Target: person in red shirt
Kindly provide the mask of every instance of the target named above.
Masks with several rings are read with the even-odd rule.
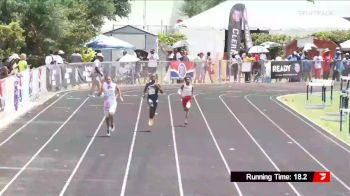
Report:
[[[329,78],[331,65],[332,61],[332,56],[330,55],[330,51],[328,48],[324,51],[323,56],[323,61],[324,61],[322,65],[323,75],[323,79],[327,80]]]

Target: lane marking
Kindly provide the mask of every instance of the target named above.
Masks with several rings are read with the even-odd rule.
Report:
[[[101,128],[104,122],[105,118],[106,117],[103,117],[95,131],[93,136],[90,140],[88,144],[80,158],[74,169],[66,182],[59,195],[59,196],[63,196],[68,187],[72,180],[74,176],[81,164],[87,153],[91,146],[93,142],[96,137],[97,134]]]
[[[44,112],[51,107],[65,96],[70,93],[72,92],[66,92],[53,102],[49,105],[47,106],[35,116],[24,124],[3,141],[0,143],[0,147],[4,145],[6,143],[11,139],[18,133],[27,126],[39,116]]]
[[[62,169],[46,168],[41,168],[29,167],[25,170],[40,171],[50,171],[65,172],[70,171],[72,170],[66,169]],[[0,170],[21,170],[21,167],[14,167],[0,166]]]
[[[265,151],[262,147],[252,135],[249,131],[239,119],[235,114],[229,107],[223,99],[222,96],[226,94],[221,94],[223,95],[219,95],[219,98],[223,104],[224,104],[227,109],[240,125],[252,140],[256,145],[269,161],[273,166],[276,170],[280,172],[281,171],[279,168],[271,158]],[[301,195],[298,191],[294,186],[292,183],[288,182],[287,183],[294,192],[296,195],[301,196]]]
[[[337,141],[328,136],[319,129],[314,126],[313,125],[302,118],[295,113],[297,111],[294,112],[290,109],[283,105],[278,101],[274,100],[270,95],[270,100],[274,101],[276,103],[285,110],[292,114],[292,115],[296,117],[313,129],[317,132],[323,136],[328,139],[339,147],[343,149],[345,151],[350,154],[350,150],[337,142]],[[333,133],[329,131],[326,132],[330,134],[334,137],[348,146],[350,144],[348,144],[344,141],[341,139],[336,137]],[[302,116],[306,119],[310,121],[310,122],[314,122],[313,121],[304,115],[300,114]]]
[[[170,116],[171,127],[172,129],[172,134],[174,150],[176,165],[177,174],[178,178],[178,182],[179,188],[180,196],[182,196],[184,195],[183,190],[182,179],[180,167],[178,155],[176,139],[175,133],[175,129],[173,121],[172,111],[171,104],[170,96],[176,94],[174,93],[168,95],[168,100]]]
[[[219,153],[229,175],[231,174],[231,170],[227,162],[225,157],[224,156],[216,139],[211,129],[211,128],[208,123],[198,102],[196,96],[198,95],[195,95],[194,98],[195,101],[202,116],[204,120],[210,134]],[[237,183],[238,182],[234,182],[234,185],[238,192],[239,196],[242,196],[242,193]]]
[[[60,131],[70,120],[80,109],[88,100],[89,98],[88,96],[79,106],[66,120],[54,133],[45,143],[31,158],[21,169],[20,171],[16,173],[16,175],[12,178],[10,182],[8,182],[4,188],[0,191],[0,195],[3,195],[4,193],[18,177],[28,166],[40,153],[54,138]]]
[[[130,168],[130,165],[132,157],[134,147],[136,138],[137,131],[140,117],[140,115],[142,107],[143,97],[141,97],[138,113],[137,120],[135,124],[135,126],[132,141],[129,153],[128,160],[124,177],[121,191],[120,195],[123,196],[125,195],[126,186],[129,172]]]
[[[335,175],[335,173],[330,170],[324,165],[307,150],[298,142],[292,137],[283,129],[276,123],[259,109],[259,108],[248,99],[249,95],[244,96],[244,97],[250,104],[251,105],[261,114],[276,127],[283,133],[291,140],[308,155],[324,169],[324,170],[331,171],[333,177],[339,182],[349,191],[350,191],[350,187],[339,178]]]

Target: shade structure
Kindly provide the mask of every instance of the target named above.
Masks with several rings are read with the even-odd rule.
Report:
[[[261,46],[254,46],[250,48],[248,52],[248,53],[252,54],[263,53],[267,53],[269,52],[265,47]]]
[[[175,42],[172,47],[173,48],[179,48],[189,46],[189,44],[187,40],[182,40]]]
[[[350,40],[348,40],[342,43],[340,43],[340,45],[343,51],[350,51]]]
[[[127,42],[121,40],[117,38],[111,36],[99,35],[87,43],[86,46],[90,48],[97,49],[124,49],[135,49],[135,46]]]
[[[261,44],[260,45],[266,48],[275,48],[281,46],[281,44],[275,42],[267,41],[269,42],[265,42]]]
[[[133,55],[127,54],[125,55],[119,59],[119,62],[136,62],[140,60],[140,59]]]
[[[317,46],[315,44],[311,43],[306,43],[303,48],[303,51],[308,51],[313,49],[311,48],[317,48]]]

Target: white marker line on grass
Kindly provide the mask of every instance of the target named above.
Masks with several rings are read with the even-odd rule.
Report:
[[[178,179],[179,188],[180,196],[182,196],[184,195],[183,192],[182,180],[180,167],[179,162],[177,148],[176,138],[175,134],[175,130],[173,120],[171,104],[170,97],[172,95],[176,93],[173,93],[168,95],[168,99],[169,107],[170,117],[172,132],[173,142],[175,158],[176,162],[176,166]]]
[[[276,123],[260,110],[256,105],[251,102],[248,98],[249,95],[246,95],[244,98],[261,114],[275,126],[291,140],[308,155],[324,169],[328,171],[331,171],[316,158],[307,150],[298,142],[292,137],[283,129]],[[350,187],[334,174],[334,172],[331,172],[331,175],[339,182],[349,191],[350,191]]]
[[[270,96],[270,100],[274,101],[276,103],[285,110],[292,114],[292,115],[296,117],[309,126],[323,136],[328,139],[335,144],[344,150],[348,153],[350,153],[350,150],[345,147],[330,137],[328,136],[319,129],[314,126],[310,123],[306,121],[295,113],[296,112],[294,109],[295,112],[291,111],[292,110],[283,105],[278,101],[277,101]],[[332,136],[336,138],[340,141],[347,145],[349,145],[346,142],[341,139],[336,137],[332,132],[328,132],[328,131],[326,132],[332,135]],[[314,122],[312,120],[304,115],[300,114],[302,116],[306,119],[310,121],[310,122]]]
[[[224,156],[216,139],[208,123],[198,102],[196,96],[198,95],[195,95],[194,98],[195,101],[202,116],[204,120],[210,134],[219,153],[226,168],[229,175],[231,174],[231,170],[227,162],[225,157]],[[242,193],[237,183],[238,182],[234,182],[234,185],[237,190],[237,191],[240,196],[242,196]]]
[[[6,143],[11,139],[18,133],[27,126],[33,121],[40,115],[44,112],[51,107],[60,100],[66,95],[72,92],[66,92],[57,99],[38,113],[38,114],[28,121],[14,132],[8,137],[3,141],[0,143],[0,147],[4,145]]]
[[[140,117],[141,109],[142,108],[143,96],[140,101],[140,104],[138,112],[137,121],[136,120],[133,136],[132,141],[128,158],[128,160],[125,173],[124,176],[122,187],[120,195],[123,196],[125,195],[126,186],[128,177],[129,169],[130,169],[130,165],[132,157],[134,146],[136,138],[137,131]]]
[[[79,106],[66,120],[55,132],[45,143],[31,158],[21,169],[20,171],[16,173],[16,175],[12,178],[10,182],[8,182],[4,188],[0,191],[0,195],[3,195],[4,193],[10,186],[18,177],[39,154],[52,140],[69,121],[79,110],[87,101],[89,98],[88,96]]]
[[[59,195],[59,196],[63,196],[68,187],[72,180],[75,174],[80,166],[80,165],[85,157],[88,151],[101,127],[102,126],[105,119],[105,117],[103,117],[96,130],[93,136],[90,140],[90,141],[87,146],[80,158],[74,169],[66,182]]]
[[[277,165],[275,163],[265,151],[262,147],[257,141],[251,134],[249,131],[239,119],[235,114],[229,107],[223,99],[222,96],[226,95],[224,94],[218,96],[221,101],[225,106],[231,114],[237,121],[244,130],[253,141],[256,145],[269,161],[273,166],[276,170],[280,172],[281,171]],[[301,195],[291,182],[287,182],[290,187],[294,192],[295,194],[299,196]]]

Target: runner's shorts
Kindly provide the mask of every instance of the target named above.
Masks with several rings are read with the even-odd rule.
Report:
[[[117,102],[115,102],[111,104],[107,103],[104,104],[104,114],[107,118],[109,115],[110,114],[114,115],[116,111],[117,106]]]
[[[190,109],[191,105],[192,96],[186,96],[182,98],[182,104],[184,108]]]

